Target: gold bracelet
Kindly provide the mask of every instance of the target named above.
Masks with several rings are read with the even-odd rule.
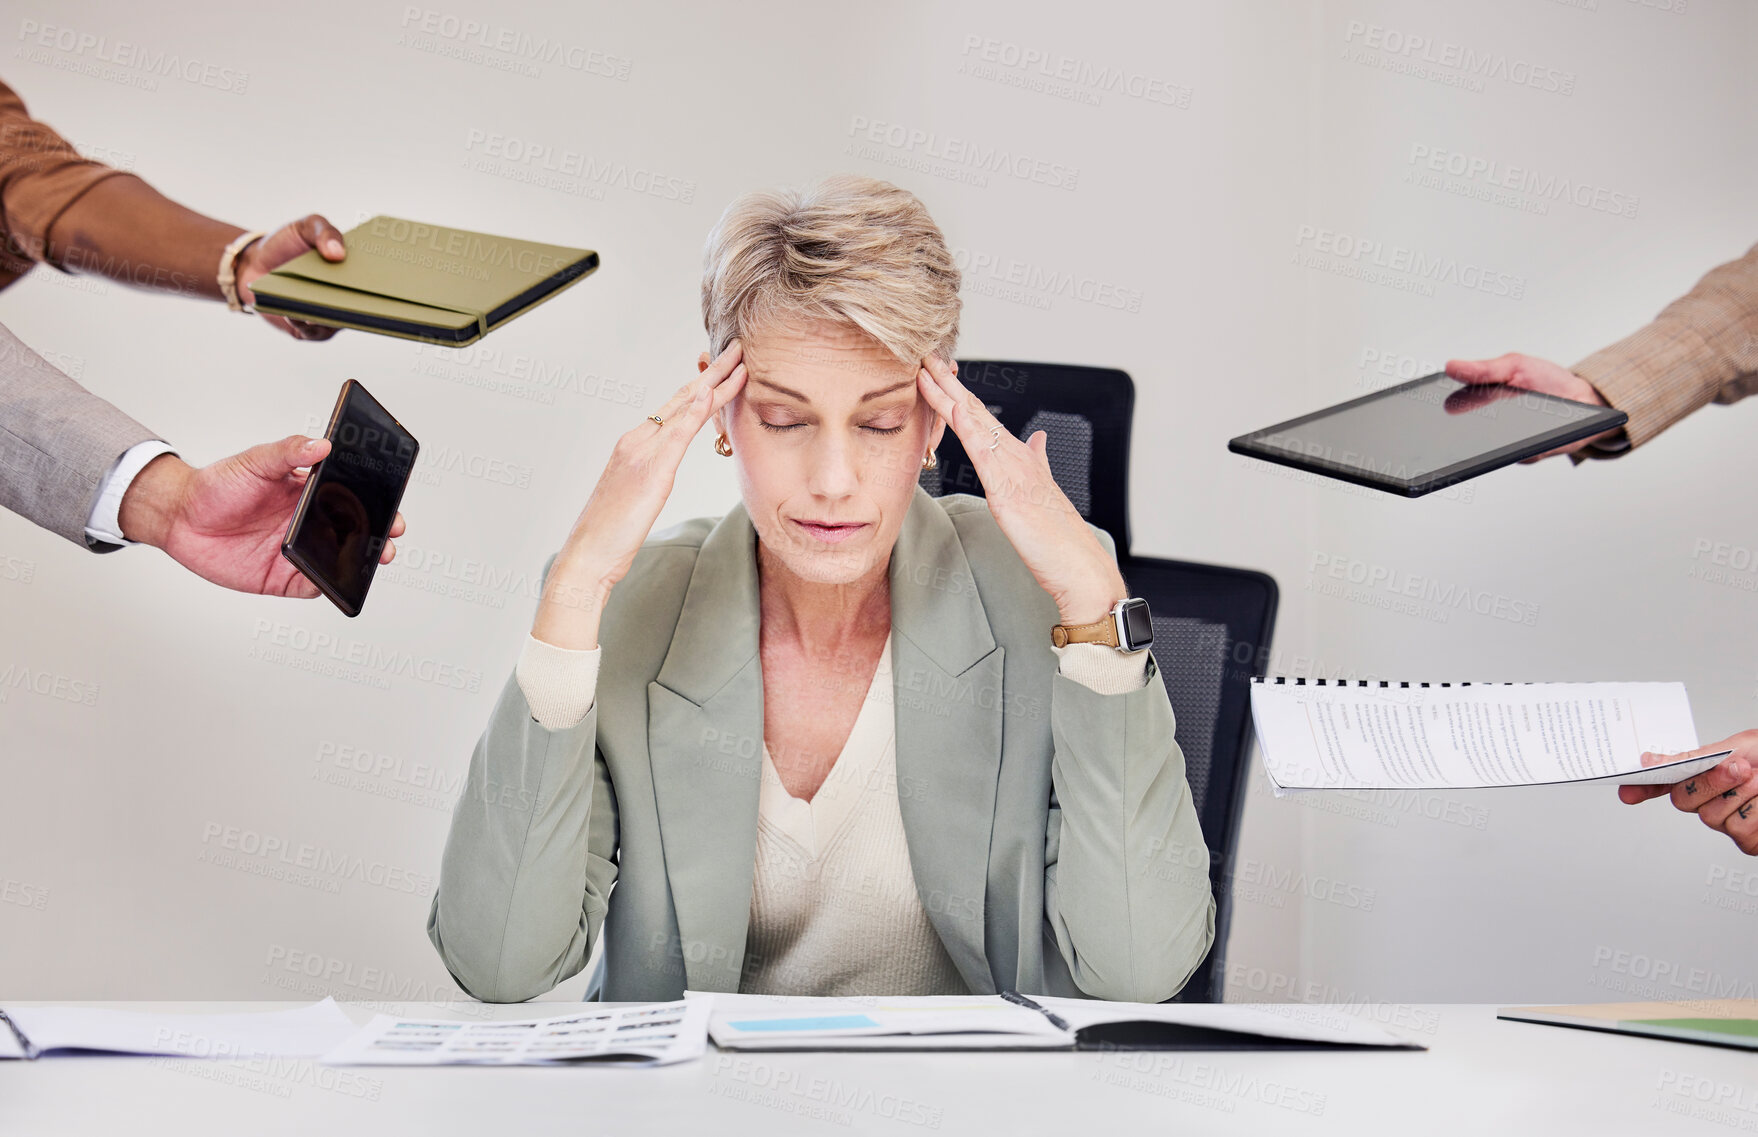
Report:
[[[255,314],[255,307],[243,304],[239,296],[236,278],[236,262],[241,253],[252,243],[265,235],[261,230],[244,233],[235,238],[222,252],[217,277],[219,289],[230,311]]]

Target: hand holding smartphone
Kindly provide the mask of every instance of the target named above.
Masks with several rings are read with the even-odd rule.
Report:
[[[354,379],[343,384],[326,436],[332,445],[329,455],[313,466],[282,546],[282,554],[348,617],[359,616],[419,451],[419,441]]]

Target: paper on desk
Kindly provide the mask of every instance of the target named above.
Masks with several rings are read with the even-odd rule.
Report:
[[[814,1048],[855,1049],[899,1049],[929,1045],[935,1049],[1055,1048],[1071,1046],[1070,1036],[1054,1027],[1041,1013],[990,996],[826,997],[789,997],[716,994],[709,1034],[721,1048],[751,1050]]]
[[[215,1014],[186,1014],[76,1007],[6,1007],[6,1015],[30,1043],[33,1056],[80,1050],[116,1053],[222,1059],[274,1057],[316,1057],[338,1044],[356,1029],[331,997],[311,1006],[283,1011]]]
[[[1456,789],[1586,782],[1669,784],[1692,776],[1718,763],[1725,753],[1648,767],[1640,765],[1642,752],[1673,753],[1697,748],[1697,738],[1685,689],[1680,683],[1366,684],[1254,680],[1251,691],[1253,720],[1271,782],[1277,793],[1314,789]]]
[[[453,1064],[540,1065],[592,1062],[618,1062],[641,1065],[669,1064],[699,1057],[705,1052],[711,998],[704,995],[686,995],[685,1000],[610,1008],[595,1008],[574,1014],[534,1020],[482,1021],[424,1020],[381,1015],[322,1057],[330,1065],[449,1065]]]
[[[10,1026],[5,1020],[3,1012],[0,1012],[0,1060],[13,1059],[23,1059],[27,1056],[17,1037]]]
[[[1267,1038],[1346,1045],[1426,1049],[1370,1022],[1328,1007],[1303,1004],[1143,1004],[1041,996],[1034,996],[1035,1001],[1067,1022],[1073,1031],[1128,1022],[1153,1022],[1211,1029]]]

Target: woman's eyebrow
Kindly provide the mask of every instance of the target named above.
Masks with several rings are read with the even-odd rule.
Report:
[[[806,395],[794,390],[755,376],[749,376],[747,382],[769,388],[778,393],[792,398],[803,403],[810,404],[810,400]]]
[[[862,396],[860,401],[864,403],[884,396],[903,389],[915,386],[916,380],[912,377],[886,387],[869,392]]]

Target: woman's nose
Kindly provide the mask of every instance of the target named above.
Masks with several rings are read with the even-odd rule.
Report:
[[[851,495],[859,483],[859,452],[852,440],[833,436],[815,448],[810,458],[810,468],[807,473],[807,488],[814,496],[836,498]]]

